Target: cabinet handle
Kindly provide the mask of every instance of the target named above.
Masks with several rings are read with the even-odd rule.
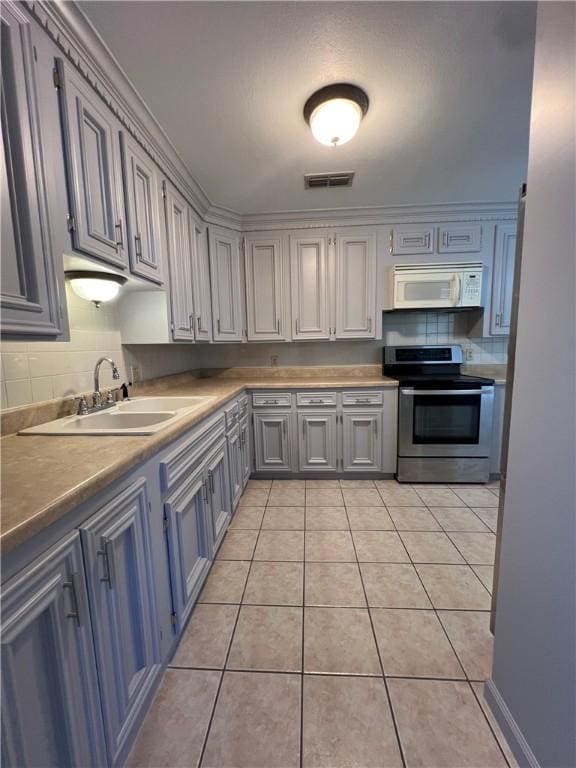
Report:
[[[281,332],[280,328],[281,322],[279,318],[277,320],[277,335],[279,335],[280,337]]]
[[[202,482],[203,494],[203,499],[206,504],[208,503],[208,492],[207,485],[205,481]]]
[[[220,336],[221,330],[221,325],[220,318],[218,318],[217,321],[217,332]]]
[[[212,470],[208,470],[208,475],[210,490],[211,494],[214,494],[215,490],[214,483],[214,476]]]
[[[276,404],[278,403],[277,399],[265,399],[264,402],[266,404]]]
[[[300,331],[299,321],[297,318],[295,321],[295,334],[298,335],[299,335]]]
[[[106,567],[105,575],[99,579],[103,582],[107,582],[110,589],[112,590],[115,570],[114,565],[114,555],[112,543],[109,539],[103,538],[102,543],[103,549],[97,551],[97,555],[103,557],[105,560],[105,569]]]
[[[355,402],[358,404],[368,404],[370,403],[370,399],[368,398],[356,398]]]
[[[371,333],[372,333],[372,319],[370,316],[368,319],[368,332]]]
[[[73,606],[72,609],[67,615],[68,618],[74,618],[78,626],[82,626],[85,622],[86,612],[85,593],[81,577],[78,572],[73,572],[70,577],[70,581],[63,583],[63,588],[71,590]]]
[[[500,319],[500,314],[498,313],[496,313],[495,318],[495,326],[498,327],[499,327],[500,323],[499,317]]]
[[[286,436],[287,432],[287,425],[286,421],[284,421],[282,422],[283,426],[283,428],[282,426],[284,436]]]
[[[191,314],[189,316],[189,329],[192,334],[193,336],[194,334],[194,329],[195,325],[194,320],[194,316],[195,315]]]
[[[199,335],[201,331],[201,316],[198,316],[197,319],[197,334]]]
[[[135,238],[135,254],[138,258],[142,256],[141,243],[141,238],[140,234],[136,234],[134,240]]]
[[[376,420],[374,420],[373,425],[373,431],[376,436],[378,432],[378,424]]]
[[[303,420],[302,425],[302,433],[304,437],[306,433],[306,422],[307,421]]]
[[[115,225],[115,229],[117,236],[116,245],[121,248],[123,248],[123,237],[122,222],[120,219]]]

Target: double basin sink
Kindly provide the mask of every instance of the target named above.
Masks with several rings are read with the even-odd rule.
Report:
[[[187,416],[213,400],[214,396],[168,397],[144,397],[125,401],[106,409],[91,414],[66,417],[23,430],[19,434],[54,435],[147,435],[156,433],[183,416]]]

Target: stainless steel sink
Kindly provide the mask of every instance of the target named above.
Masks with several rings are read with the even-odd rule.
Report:
[[[106,410],[85,415],[70,416],[23,430],[19,434],[54,435],[146,435],[155,433],[214,399],[214,396],[194,397],[161,397],[141,398],[121,403]]]

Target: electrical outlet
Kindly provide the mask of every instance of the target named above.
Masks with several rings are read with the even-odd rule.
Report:
[[[465,361],[470,362],[474,360],[474,350],[471,348],[466,348],[465,351]]]
[[[278,355],[271,355],[270,358],[270,364],[273,368],[274,367],[278,365]]]

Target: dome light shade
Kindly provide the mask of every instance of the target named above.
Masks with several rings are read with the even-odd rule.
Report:
[[[101,303],[110,301],[116,298],[122,285],[126,282],[126,278],[122,276],[104,272],[88,271],[68,271],[66,276],[74,293],[81,298],[93,302],[98,308]]]
[[[349,141],[356,133],[363,117],[367,111],[369,102],[366,93],[358,87],[350,84],[340,83],[325,87],[314,93],[307,101],[304,108],[304,117],[317,141],[328,146],[339,146]]]

